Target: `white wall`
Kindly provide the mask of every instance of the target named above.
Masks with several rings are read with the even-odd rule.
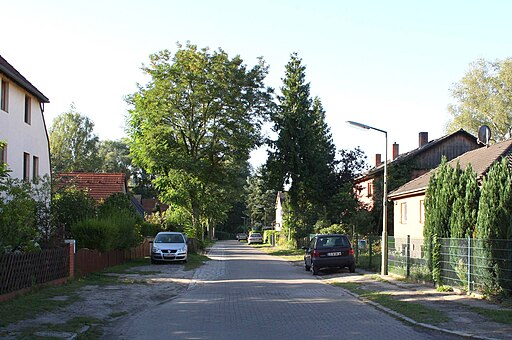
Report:
[[[30,94],[4,75],[0,74],[1,78],[9,82],[8,113],[0,109],[0,139],[7,142],[7,159],[8,168],[11,170],[10,177],[23,179],[23,153],[30,153],[30,177],[32,180],[32,157],[35,156],[39,158],[39,177],[50,173],[49,144],[38,99]],[[31,98],[31,125],[24,123],[25,101],[25,96],[27,93]]]
[[[423,239],[424,217],[424,210],[420,206],[425,197],[424,195],[417,196],[394,200],[394,234],[395,238],[406,238],[408,234],[413,239]],[[407,221],[402,221],[401,210],[401,203],[407,203]]]

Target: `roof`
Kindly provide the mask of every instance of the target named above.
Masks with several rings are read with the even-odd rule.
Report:
[[[124,173],[96,173],[74,172],[69,172],[67,173],[59,173],[58,176],[61,180],[63,184],[74,184],[79,188],[88,190],[91,197],[97,201],[103,200],[115,193],[121,192],[122,193],[127,193],[126,176]]]
[[[479,180],[486,175],[492,164],[503,157],[510,155],[512,152],[512,139],[497,143],[488,147],[479,148],[468,152],[448,162],[449,166],[456,167],[457,161],[460,165],[461,169],[465,169],[470,163]],[[436,169],[434,169],[429,172],[421,176],[416,178],[393,191],[387,196],[392,199],[407,196],[411,196],[424,193],[428,186],[431,177],[434,173]]]
[[[20,86],[39,99],[42,103],[49,103],[49,99],[33,85],[0,55],[0,72],[3,73],[13,81]]]
[[[145,198],[141,199],[141,203],[144,209],[145,213],[150,214],[154,213],[157,207],[158,209],[159,207],[159,211],[163,212],[167,210],[169,206],[168,205],[161,202],[158,199],[154,198],[143,199]]]
[[[476,144],[476,137],[465,130],[461,129],[452,133],[430,141],[422,146],[405,153],[401,154],[393,160],[387,163],[388,165],[398,163],[406,160],[417,155],[422,153],[435,146],[449,139],[458,134],[466,135],[468,137],[474,139]],[[371,169],[358,178],[358,180],[363,180],[367,177],[372,177],[376,174],[382,172],[384,167],[384,161],[382,164]]]

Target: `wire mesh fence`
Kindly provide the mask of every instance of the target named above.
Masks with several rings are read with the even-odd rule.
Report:
[[[440,276],[443,284],[452,286],[470,292],[474,291],[482,293],[496,294],[502,292],[512,293],[512,240],[484,240],[468,238],[461,239],[449,238],[439,239],[440,246],[439,261]],[[423,239],[399,238],[391,236],[388,239],[388,272],[423,281],[432,281],[432,274],[427,263],[424,241]],[[359,267],[378,272],[381,265],[380,238],[376,236],[371,236],[355,242],[357,263]],[[366,243],[367,247],[360,247],[361,243]]]

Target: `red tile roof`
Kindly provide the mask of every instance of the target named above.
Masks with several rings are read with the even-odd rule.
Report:
[[[150,198],[152,199],[141,199],[141,203],[146,213],[149,215],[156,211],[158,206],[161,213],[167,210],[169,206],[165,204],[160,202],[159,200],[155,198]]]
[[[58,176],[60,179],[62,185],[70,184],[74,184],[79,188],[88,190],[91,197],[97,201],[103,200],[115,193],[121,192],[122,193],[127,193],[126,177],[124,173],[93,173],[71,172],[69,173],[59,173]]]

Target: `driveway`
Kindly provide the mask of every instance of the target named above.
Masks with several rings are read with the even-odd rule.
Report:
[[[104,335],[105,339],[279,339],[292,339],[315,338],[332,339],[349,337],[378,339],[399,338],[419,339],[452,338],[456,337],[410,326],[363,302],[341,289],[327,284],[317,279],[303,269],[244,244],[233,241],[217,242],[208,255],[213,259],[197,270],[189,287],[173,300],[166,301],[113,323]]]

